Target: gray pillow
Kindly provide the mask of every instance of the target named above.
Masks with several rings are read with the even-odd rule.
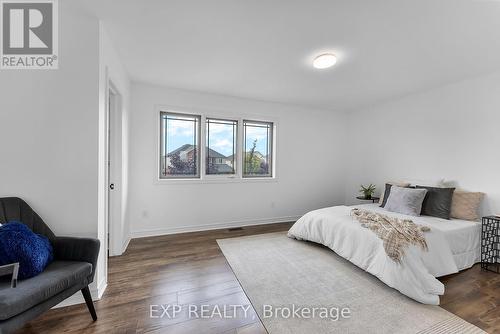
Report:
[[[442,188],[422,186],[416,186],[417,189],[426,189],[427,193],[424,199],[422,206],[422,210],[421,214],[440,218],[450,220],[452,201],[453,195],[455,188]]]
[[[390,192],[389,197],[385,206],[385,209],[392,212],[402,213],[402,214],[414,216],[420,216],[423,201],[427,192],[427,189],[401,188],[403,187],[392,186]]]

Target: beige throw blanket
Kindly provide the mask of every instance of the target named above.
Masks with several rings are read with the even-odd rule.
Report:
[[[409,245],[419,246],[424,251],[428,250],[426,241],[423,232],[427,232],[431,229],[426,226],[420,226],[407,219],[401,219],[394,217],[390,217],[386,215],[356,208],[351,211],[351,215],[364,227],[369,229],[375,233],[379,238],[383,240],[383,244],[386,254],[397,263],[400,263]]]

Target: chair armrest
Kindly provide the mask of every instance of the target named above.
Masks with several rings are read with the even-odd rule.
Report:
[[[57,237],[51,240],[54,252],[54,258],[58,260],[78,261],[87,262],[92,265],[92,272],[88,279],[90,284],[93,280],[95,271],[100,247],[100,242],[98,239],[90,238],[64,237]]]
[[[8,275],[12,274],[11,285],[12,288],[15,288],[17,286],[17,282],[19,269],[19,264],[18,262],[10,264],[1,266],[0,267],[0,276]]]

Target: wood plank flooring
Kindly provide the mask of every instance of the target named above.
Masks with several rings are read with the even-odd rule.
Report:
[[[220,230],[136,239],[132,240],[125,254],[119,257],[109,258],[109,270],[108,287],[102,299],[95,304],[99,320],[93,323],[85,305],[78,305],[52,310],[23,327],[18,333],[196,333],[215,333],[234,334],[267,333],[264,328],[217,245],[216,239],[274,232],[287,230],[292,223],[282,223],[227,230]],[[446,286],[446,294],[442,298],[442,307],[491,333],[500,333],[500,275],[483,271],[477,266],[458,274],[445,277],[442,280]],[[185,309],[175,318],[150,318],[150,304],[186,304],[188,303],[198,305],[208,304],[213,305],[235,304],[250,305],[250,310],[246,317],[242,315],[231,319],[203,319],[189,318]]]

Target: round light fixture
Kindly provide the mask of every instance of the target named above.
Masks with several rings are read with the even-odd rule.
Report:
[[[330,53],[326,53],[324,54],[318,55],[315,59],[314,57],[313,64],[314,68],[321,69],[325,69],[333,66],[337,62],[337,58],[334,54]]]

